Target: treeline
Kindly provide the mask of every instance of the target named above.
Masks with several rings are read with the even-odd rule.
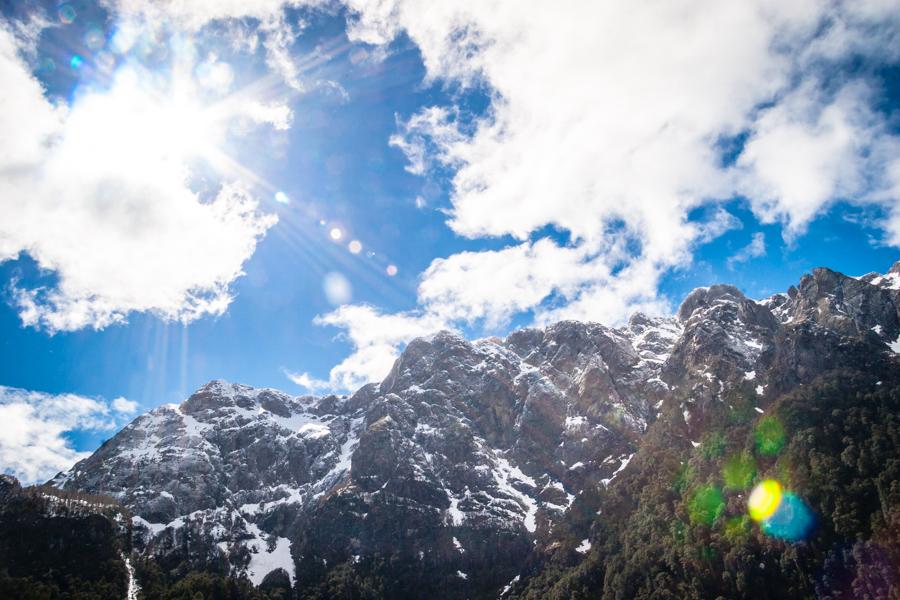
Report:
[[[31,600],[103,600],[124,598],[127,590],[128,574],[121,556],[129,549],[128,528],[123,526],[124,520],[114,518],[124,513],[112,498],[62,491],[40,486],[22,489],[17,483],[4,480],[0,509],[0,598]]]
[[[762,416],[736,410],[754,400],[748,393],[724,398],[719,412],[710,416],[710,427],[698,448],[678,451],[685,446],[674,427],[661,424],[649,433],[640,452],[609,490],[581,499],[567,522],[559,528],[557,549],[534,554],[522,582],[506,598],[634,600],[733,599],[899,600],[900,592],[900,373],[884,373],[880,380],[871,374],[836,371],[779,399]],[[747,498],[754,485],[765,479],[775,479],[808,506],[815,518],[812,530],[802,539],[790,542],[768,534],[747,516]],[[573,549],[587,536],[593,545],[586,557]]]
[[[108,495],[94,494],[71,490],[61,490],[49,485],[39,485],[21,488],[19,494],[36,502],[43,502],[45,510],[53,511],[57,514],[74,514],[97,513],[111,515],[121,515],[125,521],[130,520],[131,514],[129,510],[121,505],[118,500]]]
[[[286,571],[279,569],[267,575],[259,587],[255,588],[249,580],[206,571],[192,571],[185,576],[176,579],[167,574],[152,557],[144,557],[134,561],[135,574],[141,586],[141,596],[143,600],[288,600],[293,598],[290,577]]]

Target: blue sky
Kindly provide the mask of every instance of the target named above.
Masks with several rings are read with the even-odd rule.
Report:
[[[30,448],[38,458],[7,470],[36,478],[93,448],[134,413],[115,398],[136,402],[138,411],[181,399],[213,377],[300,393],[345,390],[380,376],[409,338],[445,326],[474,337],[572,317],[617,324],[635,310],[666,314],[694,287],[730,281],[755,298],[782,291],[817,265],[855,275],[888,269],[900,256],[900,72],[898,11],[888,3],[781,6],[763,1],[736,6],[689,1],[681,14],[653,5],[635,12],[616,2],[523,11],[506,3],[494,13],[475,4],[435,4],[430,11],[406,2],[291,3],[251,0],[237,8],[188,2],[172,5],[134,2],[3,3],[0,85],[10,97],[0,125],[12,133],[0,146],[0,192],[8,225],[0,225],[0,410],[18,411],[0,438],[3,458]],[[92,400],[101,421],[72,421],[40,407],[63,394]],[[41,431],[50,431],[56,447],[40,451]],[[32,431],[25,443],[11,431]]]

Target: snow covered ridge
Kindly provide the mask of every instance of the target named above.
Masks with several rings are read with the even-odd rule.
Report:
[[[134,420],[92,455],[52,481],[58,488],[108,494],[133,512],[138,550],[152,554],[177,554],[187,547],[199,556],[223,558],[232,569],[258,583],[273,569],[282,569],[300,583],[305,565],[366,564],[366,557],[395,550],[399,537],[407,554],[425,560],[437,552],[458,585],[476,585],[476,565],[488,559],[488,549],[511,539],[523,542],[501,553],[510,563],[494,565],[508,583],[518,574],[510,565],[521,564],[526,549],[545,538],[583,496],[603,494],[629,477],[641,460],[640,440],[658,419],[675,428],[687,449],[703,438],[708,406],[725,406],[734,391],[750,399],[756,416],[781,394],[858,354],[894,360],[900,348],[900,292],[876,277],[855,279],[818,269],[786,293],[756,303],[732,286],[713,286],[690,293],[674,318],[635,315],[622,328],[570,321],[512,332],[508,337],[469,341],[450,331],[411,341],[383,382],[365,386],[350,396],[303,397],[221,381],[210,382],[180,404],[162,406]],[[589,553],[590,539],[575,550]]]

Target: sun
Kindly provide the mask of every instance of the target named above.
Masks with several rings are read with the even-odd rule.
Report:
[[[255,80],[236,90],[231,88],[235,78],[231,66],[210,53],[201,61],[191,41],[181,39],[171,43],[170,60],[164,64],[149,64],[139,56],[123,55],[114,69],[101,77],[94,71],[80,83],[66,109],[67,128],[63,140],[57,140],[64,151],[67,169],[88,170],[99,161],[121,172],[140,177],[141,173],[167,173],[189,178],[197,161],[202,161],[225,180],[243,180],[268,190],[271,186],[242,165],[239,157],[253,151],[246,136],[234,134],[258,126],[268,126],[276,130],[287,130],[293,113],[283,100],[266,98],[274,91]]]

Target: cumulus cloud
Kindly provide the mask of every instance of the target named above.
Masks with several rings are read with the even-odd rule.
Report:
[[[65,434],[78,430],[99,431],[110,431],[121,425],[121,417],[134,411],[137,403],[118,397],[112,403],[73,394],[62,394],[56,395],[10,387],[0,386],[0,462],[5,473],[13,475],[27,484],[45,481],[60,471],[70,468],[74,463],[88,456],[90,452],[77,452]]]
[[[223,138],[228,120],[240,117],[285,128],[289,118],[284,109],[245,98],[236,103],[223,103],[214,110],[195,104],[192,89],[165,90],[170,97],[162,102],[138,68],[120,70],[108,91],[83,90],[70,105],[51,104],[19,55],[19,44],[12,31],[0,25],[0,77],[6,86],[4,110],[0,114],[0,207],[4,216],[0,223],[0,260],[13,259],[25,251],[56,280],[51,284],[31,288],[14,283],[12,294],[24,324],[56,331],[105,326],[124,321],[130,312],[151,312],[167,319],[191,320],[207,314],[222,314],[231,300],[229,284],[242,273],[242,265],[254,252],[257,242],[277,218],[258,213],[256,199],[239,183],[225,183],[213,198],[200,197],[190,186],[189,160],[201,156],[222,160],[214,145]],[[173,88],[186,83],[172,82]]]
[[[751,242],[726,260],[727,264],[729,268],[733,268],[737,264],[746,262],[754,258],[764,256],[766,252],[765,237],[763,232],[758,232],[753,235]]]
[[[402,32],[419,48],[429,81],[463,92],[475,86],[488,92],[490,108],[474,116],[462,102],[428,106],[400,119],[389,144],[407,155],[409,172],[424,175],[435,169],[451,173],[448,224],[458,235],[471,238],[509,236],[515,241],[498,250],[459,253],[435,260],[421,276],[417,310],[391,315],[366,306],[342,306],[317,322],[342,328],[356,351],[330,373],[329,384],[347,387],[385,375],[400,346],[413,336],[462,324],[497,328],[516,315],[530,314],[538,324],[561,318],[593,319],[613,324],[637,309],[663,313],[671,308],[657,288],[665,272],[690,265],[695,248],[738,224],[720,205],[742,195],[759,221],[782,224],[786,239],[802,235],[808,223],[839,200],[876,205],[884,212],[885,243],[900,244],[898,140],[876,105],[878,93],[859,73],[845,68],[850,57],[884,62],[900,60],[900,7],[887,0],[838,1],[716,0],[578,2],[525,9],[514,0],[425,3],[409,0],[346,0],[350,40],[375,46],[376,55]],[[221,311],[228,301],[227,286],[270,223],[245,200],[226,220],[238,229],[241,249],[200,276],[183,278],[148,306],[116,294],[93,292],[95,281],[76,278],[58,265],[60,253],[47,253],[42,265],[61,274],[63,282],[48,290],[28,290],[18,296],[24,318],[55,328],[122,319],[128,310],[150,310],[172,318]],[[265,48],[270,67],[295,88],[304,84],[288,52],[302,24],[287,24],[284,7],[325,4],[303,0],[189,1],[109,0],[119,14],[178,23],[194,31],[222,19],[256,19],[260,26],[252,36],[243,28],[232,29],[235,45]],[[18,173],[64,140],[71,116],[44,101],[27,124],[24,142],[0,150],[14,154],[9,171]],[[33,246],[0,235],[0,257],[10,257]],[[32,83],[15,102],[25,107],[36,93]],[[281,122],[271,112],[259,111],[271,125]],[[545,236],[549,226],[564,235]],[[227,82],[227,74],[220,70],[217,83]],[[712,216],[698,223],[697,212]]]
[[[317,324],[338,327],[345,330],[344,338],[354,347],[353,353],[330,371],[328,384],[331,389],[353,390],[368,382],[379,380],[387,374],[399,354],[399,347],[408,340],[425,335],[448,326],[436,315],[414,313],[386,314],[368,305],[345,305],[330,313],[316,318]]]
[[[873,178],[880,178],[883,170],[874,147],[889,141],[882,131],[883,121],[870,108],[871,92],[863,83],[855,82],[844,86],[831,101],[823,101],[824,93],[812,82],[808,82],[787,95],[776,105],[762,112],[753,127],[753,132],[738,160],[744,192],[751,200],[754,210],[764,222],[782,221],[789,238],[801,233],[807,224],[831,202],[842,199],[865,200]]]
[[[326,391],[332,388],[330,381],[318,379],[306,372],[300,373],[296,373],[288,370],[284,370],[285,376],[293,383],[310,393],[317,393]]]
[[[758,220],[783,223],[786,239],[802,234],[807,224],[837,200],[877,204],[890,215],[884,222],[887,239],[897,241],[898,206],[895,142],[866,82],[847,72],[840,86],[832,75],[852,55],[894,60],[900,14],[895,3],[876,1],[831,3],[758,1],[582,2],[525,11],[517,1],[421,3],[410,0],[348,0],[351,38],[370,44],[387,44],[403,31],[420,49],[428,79],[464,89],[478,84],[489,91],[491,102],[486,113],[469,117],[457,104],[427,106],[402,121],[389,143],[407,155],[409,172],[422,175],[433,169],[449,169],[452,175],[448,225],[465,237],[512,236],[520,241],[500,250],[465,252],[436,260],[421,276],[418,312],[400,315],[436,325],[480,322],[490,327],[528,311],[538,323],[560,318],[595,319],[615,324],[636,309],[658,312],[670,309],[657,290],[662,274],[690,264],[695,247],[736,226],[735,219],[721,209],[705,224],[691,217],[698,209],[744,195]],[[348,361],[361,377],[366,355],[409,339],[393,336],[363,345]],[[353,329],[355,320],[387,319],[398,316],[342,310],[319,321]],[[549,225],[568,234],[568,243],[533,237]],[[723,150],[731,140],[747,139],[731,158]],[[747,249],[747,258],[765,243],[761,238]],[[370,373],[381,377],[388,371],[383,364]]]
[[[213,22],[237,23],[248,20],[255,20],[255,32],[251,34],[245,29],[235,28],[230,31],[232,41],[253,51],[260,42],[265,51],[266,61],[271,70],[281,76],[285,83],[296,90],[303,91],[306,86],[302,80],[299,66],[291,55],[291,47],[303,27],[303,23],[286,19],[285,8],[325,5],[321,0],[194,0],[190,1],[170,0],[161,2],[154,0],[107,0],[106,4],[125,22],[137,22],[161,28],[173,26],[189,32],[197,32]]]
[[[127,399],[123,397],[117,397],[111,402],[112,409],[116,412],[125,415],[133,414],[138,409],[138,403]]]

